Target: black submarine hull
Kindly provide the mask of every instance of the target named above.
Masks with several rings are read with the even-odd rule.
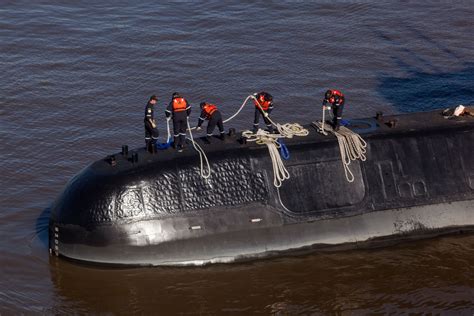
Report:
[[[395,240],[472,229],[474,225],[474,167],[473,162],[474,118],[468,117],[446,120],[437,111],[385,117],[386,121],[398,120],[395,126],[371,119],[364,119],[358,130],[367,142],[367,161],[354,161],[350,167],[356,179],[350,184],[345,178],[337,142],[334,137],[321,135],[309,125],[309,136],[284,140],[292,157],[284,162],[291,176],[280,188],[273,187],[273,170],[266,146],[239,142],[238,136],[228,137],[226,141],[214,140],[211,145],[201,144],[210,159],[212,177],[206,181],[200,176],[198,155],[190,149],[180,154],[170,148],[151,155],[140,148],[126,155],[116,154],[115,165],[106,159],[93,163],[73,178],[53,205],[50,223],[50,248],[52,253],[72,259],[94,263],[125,265],[198,265],[221,262],[230,262],[270,256],[283,252],[330,247],[356,247],[379,240]],[[135,152],[138,156],[138,162],[130,158]]]

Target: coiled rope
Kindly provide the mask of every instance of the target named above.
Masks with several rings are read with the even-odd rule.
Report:
[[[346,178],[348,182],[353,182],[355,178],[352,172],[349,167],[351,162],[357,159],[364,161],[366,160],[366,150],[367,144],[362,137],[358,134],[345,127],[341,126],[337,132],[331,126],[325,125],[320,122],[314,122],[313,124],[320,128],[324,132],[329,132],[335,135],[337,138],[339,146],[341,158],[343,165]]]
[[[247,130],[242,133],[242,136],[247,138],[248,141],[254,141],[258,144],[265,144],[269,151],[274,172],[274,184],[277,188],[281,186],[282,182],[290,177],[290,176],[282,161],[278,150],[281,149],[282,155],[285,159],[289,159],[289,152],[285,145],[278,142],[278,138],[293,138],[293,136],[305,136],[309,134],[308,130],[303,128],[299,123],[289,123],[283,124],[275,123],[261,107],[254,95],[249,95],[244,101],[237,112],[223,122],[226,123],[236,117],[242,110],[250,99],[254,99],[264,114],[264,115],[270,122],[278,130],[278,134],[270,134],[270,133],[260,129],[255,133]],[[188,138],[191,142],[194,149],[198,152],[200,160],[200,174],[204,179],[208,179],[211,175],[212,170],[205,152],[194,139],[192,132],[193,128],[190,127],[189,119],[187,119],[187,127],[190,137]],[[167,118],[168,144],[170,140],[170,129],[169,120]]]
[[[283,136],[276,134],[272,134],[268,132],[261,129],[257,129],[259,130],[255,133],[249,130],[242,132],[242,136],[246,138],[250,142],[254,142],[258,144],[266,145],[268,149],[271,158],[274,176],[274,187],[280,188],[283,181],[290,178],[289,173],[285,167],[279,153],[279,149],[281,146],[277,140]]]
[[[260,109],[265,117],[269,120],[272,125],[276,127],[282,139],[283,138],[293,138],[293,136],[307,136],[309,133],[309,131],[301,126],[300,124],[296,123],[287,123],[283,124],[275,123],[270,117],[263,109],[254,95],[249,95],[246,100],[249,98],[251,98],[256,101],[257,104]]]
[[[285,145],[279,142],[279,139],[286,138],[292,138],[295,136],[307,136],[310,132],[297,123],[287,123],[283,124],[275,123],[261,107],[254,95],[249,95],[244,102],[239,111],[241,110],[247,101],[251,98],[258,102],[255,103],[260,107],[263,114],[270,122],[273,125],[277,128],[279,134],[274,134],[260,129],[255,133],[249,130],[242,132],[242,136],[246,138],[248,141],[255,142],[258,144],[264,144],[267,146],[272,162],[274,177],[274,186],[278,188],[281,187],[283,181],[289,179],[290,175],[283,163],[281,158],[282,156],[286,159],[289,158],[289,152]],[[280,155],[279,150],[285,151],[285,155]]]

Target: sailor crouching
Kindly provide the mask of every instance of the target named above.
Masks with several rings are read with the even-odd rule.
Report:
[[[255,108],[255,114],[254,119],[253,132],[256,133],[258,129],[259,125],[259,118],[261,114],[266,125],[268,132],[273,133],[273,127],[270,121],[267,116],[270,114],[273,109],[273,96],[268,93],[263,91],[257,94],[254,94],[255,98],[254,100]]]
[[[156,123],[154,119],[154,106],[157,101],[157,97],[154,95],[152,95],[149,100],[145,108],[144,126],[145,128],[145,138],[146,148],[148,152],[152,153],[156,153],[156,143],[159,136],[159,132],[157,128]]]
[[[196,129],[199,131],[204,120],[208,120],[206,142],[210,144],[210,141],[217,124],[220,133],[219,138],[224,141],[225,136],[225,132],[223,124],[222,116],[216,105],[205,102],[200,103],[201,112]]]

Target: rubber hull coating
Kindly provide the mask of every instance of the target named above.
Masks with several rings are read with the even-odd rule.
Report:
[[[346,181],[336,138],[322,135],[309,125],[310,136],[285,140],[292,157],[284,163],[291,175],[278,190],[273,185],[273,170],[266,146],[239,143],[237,135],[208,145],[199,140],[210,160],[213,175],[207,180],[200,177],[197,154],[191,150],[180,153],[170,149],[151,154],[142,149],[133,150],[125,155],[116,154],[114,165],[106,158],[93,163],[72,178],[53,205],[50,227],[50,248],[52,253],[73,259],[95,263],[127,265],[197,265],[218,262],[230,262],[274,255],[283,252],[343,245],[352,246],[380,239],[395,239],[464,230],[474,227],[474,120],[468,117],[445,121],[437,111],[402,115],[386,118],[399,120],[393,129],[383,122],[367,119],[368,131],[359,126],[359,131],[367,142],[367,162],[353,162],[350,166],[356,180],[351,183]],[[131,158],[136,153],[138,161]]]

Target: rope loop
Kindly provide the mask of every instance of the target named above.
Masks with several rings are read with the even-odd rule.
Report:
[[[266,145],[269,151],[270,157],[271,158],[274,175],[274,186],[278,188],[281,187],[283,181],[290,178],[290,175],[284,165],[279,152],[281,145],[278,141],[282,136],[278,134],[273,134],[258,128],[256,134],[249,130],[242,132],[242,136],[246,138],[250,142],[254,142],[261,145]]]
[[[309,131],[297,123],[287,123],[283,124],[275,123],[267,114],[266,116],[271,124],[275,126],[278,131],[278,134],[272,134],[260,129],[255,133],[248,130],[242,132],[242,136],[247,138],[248,141],[255,141],[257,144],[266,145],[269,151],[274,172],[274,184],[277,188],[281,186],[282,182],[290,177],[290,176],[283,163],[281,158],[286,160],[290,157],[288,149],[284,143],[278,140],[284,138],[292,138],[295,136],[305,136],[309,134]],[[200,174],[204,179],[208,179],[211,175],[211,168],[207,157],[203,149],[195,141],[192,132],[194,128],[190,128],[189,119],[187,119],[187,127],[190,137],[188,138],[192,143],[194,149],[198,152],[200,160]],[[227,123],[238,115],[250,99],[257,101],[254,95],[248,95],[236,113],[224,121],[222,123]],[[170,128],[169,119],[167,119],[168,138],[167,143],[170,144]],[[258,102],[256,102],[264,114],[265,113]]]
[[[341,158],[343,165],[346,178],[348,182],[353,182],[355,179],[353,174],[349,167],[352,161],[357,160],[366,161],[366,150],[367,144],[363,138],[358,134],[345,127],[341,126],[339,130],[335,131],[331,126],[325,125],[320,122],[313,123],[324,132],[326,131],[330,132],[335,135],[338,141]]]
[[[186,138],[190,140],[192,144],[194,149],[198,152],[200,161],[200,173],[201,177],[207,180],[211,175],[211,168],[209,162],[209,161],[205,152],[200,145],[195,142],[193,137],[192,130],[190,126],[189,120],[187,117],[187,125],[190,137],[191,138]],[[206,167],[207,171],[203,170],[205,169],[204,164],[206,164]]]

